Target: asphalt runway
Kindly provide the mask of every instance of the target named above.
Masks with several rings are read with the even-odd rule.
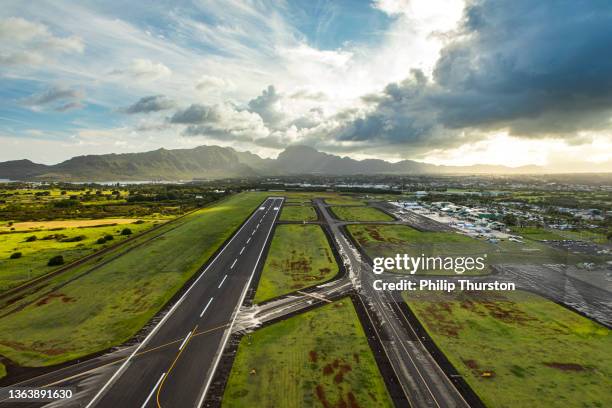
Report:
[[[243,300],[252,278],[260,264],[266,243],[271,237],[271,233],[282,204],[282,198],[268,198],[232,238],[173,307],[96,394],[86,407],[195,407],[201,404],[230,333],[238,309]],[[139,353],[145,347],[151,352]]]

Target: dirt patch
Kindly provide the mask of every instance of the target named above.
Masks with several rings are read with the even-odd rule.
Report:
[[[60,300],[64,303],[69,303],[76,302],[76,300],[75,299],[65,295],[61,293],[51,293],[39,300],[36,304],[36,306],[42,306],[49,303],[52,300],[56,298]]]
[[[543,364],[549,367],[557,369],[563,371],[571,371],[576,372],[585,371],[586,369],[585,367],[579,364],[573,363],[548,362]]]
[[[316,363],[317,361],[318,355],[316,351],[312,350],[310,351],[309,352],[309,359],[311,362]]]
[[[462,327],[462,325],[456,321],[453,316],[450,302],[430,302],[425,309],[427,318],[426,319],[427,325],[437,332],[450,337],[457,337]]]
[[[349,392],[347,396],[348,397],[349,405],[350,408],[359,408],[360,406],[357,401],[353,393],[351,392]]]
[[[325,408],[332,408],[332,407],[328,400],[327,400],[323,386],[319,384],[320,385],[317,385],[315,390],[317,398],[323,406]]]
[[[466,360],[462,360],[465,365],[469,368],[473,370],[477,370],[479,367],[478,363],[474,360],[473,359],[470,359]]]

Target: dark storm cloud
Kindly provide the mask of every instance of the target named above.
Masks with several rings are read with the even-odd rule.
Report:
[[[123,112],[130,114],[156,112],[169,109],[175,106],[175,102],[162,95],[154,95],[141,98],[136,102],[123,110]]]
[[[612,47],[612,2],[603,0],[539,2],[520,0],[511,2],[481,0],[471,2],[466,9],[464,27],[467,37],[450,44],[443,51],[434,71],[435,80],[442,90],[432,101],[440,111],[440,119],[446,126],[457,128],[487,125],[508,124],[516,134],[565,133],[584,128],[597,128],[607,122],[612,106],[612,59],[609,54]]]
[[[410,143],[416,145],[429,145],[443,148],[456,143],[459,134],[477,135],[482,130],[509,128],[512,134],[525,137],[561,136],[571,141],[578,131],[609,127],[612,107],[612,1],[558,1],[552,2],[477,0],[468,3],[461,28],[443,50],[434,70],[433,81],[428,81],[420,71],[412,71],[408,79],[400,83],[388,85],[382,93],[364,96],[363,101],[371,107],[368,112],[340,127],[334,135],[337,140],[377,143]]]

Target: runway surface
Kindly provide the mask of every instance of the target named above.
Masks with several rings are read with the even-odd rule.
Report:
[[[88,407],[195,407],[201,404],[232,327],[238,309],[243,300],[252,278],[263,259],[262,254],[282,205],[282,198],[268,198],[244,224],[158,324],[138,346],[89,402]],[[150,351],[146,353],[139,352],[145,348]]]

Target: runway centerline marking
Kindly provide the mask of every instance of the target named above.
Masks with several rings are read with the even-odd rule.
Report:
[[[207,309],[210,305],[214,298],[215,297],[211,297],[210,299],[202,311],[200,315],[200,319],[203,316]]]
[[[190,331],[186,336],[185,338],[179,347],[179,350],[183,350],[182,349],[189,338],[191,336],[192,332]]]
[[[227,278],[228,275],[226,274],[222,280],[218,287],[219,290]]]
[[[238,259],[236,258],[233,262],[230,268],[231,269],[233,269],[235,265],[236,264]]]
[[[158,387],[160,383],[166,374],[165,371],[160,377],[153,388],[149,394],[146,399],[141,406],[141,408],[145,408],[148,403]]]

